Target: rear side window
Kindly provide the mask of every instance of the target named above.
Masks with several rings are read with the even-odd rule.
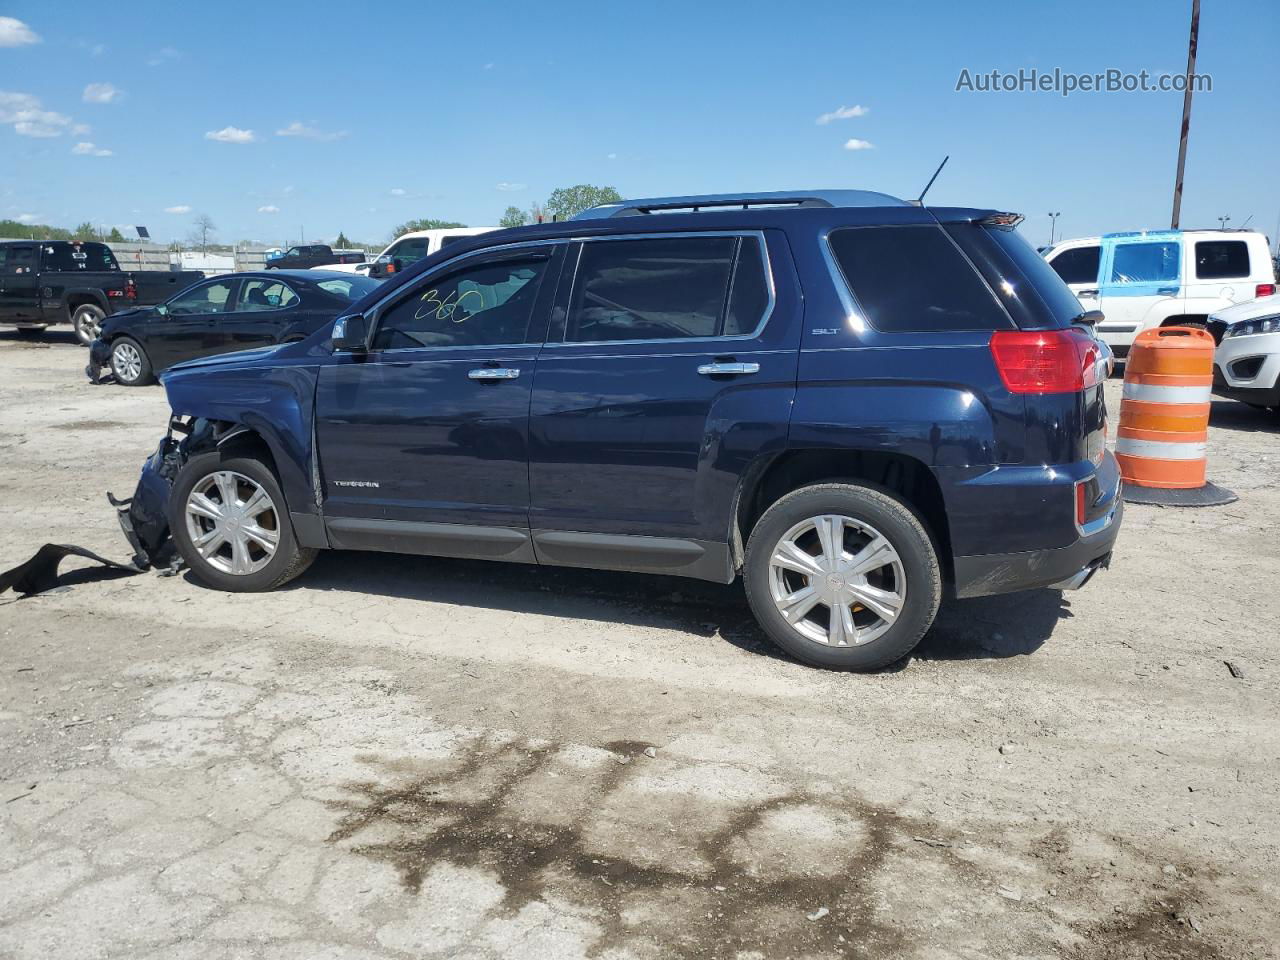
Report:
[[[1251,274],[1247,244],[1243,241],[1202,241],[1195,243],[1196,276],[1200,279],[1235,279],[1246,278]]]
[[[871,326],[882,332],[987,330],[1009,328],[1009,319],[977,272],[938,226],[916,226],[849,228],[832,231],[829,240],[831,252]]]
[[[1100,247],[1095,245],[1064,250],[1048,262],[1063,281],[1069,284],[1097,284],[1100,261]]]
[[[1176,241],[1164,242],[1126,243],[1115,244],[1113,256],[1110,283],[1117,284],[1147,282],[1176,281],[1179,276],[1180,245]]]
[[[607,342],[704,338],[752,333],[759,325],[767,308],[769,296],[759,240],[754,237],[673,237],[596,241],[583,244],[566,326],[565,342]]]

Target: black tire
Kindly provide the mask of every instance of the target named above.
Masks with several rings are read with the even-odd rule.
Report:
[[[315,558],[316,550],[299,546],[290,521],[285,499],[273,471],[259,460],[247,457],[225,457],[216,451],[192,457],[178,473],[169,502],[169,517],[171,534],[183,559],[196,577],[210,587],[231,592],[262,592],[272,590],[297,577],[307,569]],[[236,473],[258,485],[270,499],[278,541],[268,562],[256,571],[236,574],[219,569],[203,556],[193,543],[185,512],[188,497],[197,486],[218,472]]]
[[[941,572],[933,541],[917,513],[886,490],[860,484],[831,482],[796,489],[773,504],[756,523],[748,539],[743,576],[748,600],[759,624],[776,644],[801,661],[823,667],[848,670],[874,670],[899,660],[916,647],[934,621],[941,598]],[[901,609],[892,621],[876,618],[888,627],[867,642],[834,647],[805,635],[782,615],[774,601],[771,558],[782,537],[806,520],[825,515],[837,515],[868,525],[885,538],[897,553],[903,578]],[[877,615],[854,602],[854,617]],[[896,579],[896,570],[887,575]]]
[[[151,383],[154,379],[152,365],[144,348],[135,340],[129,337],[120,337],[113,342],[110,357],[110,367],[117,384],[133,387]],[[128,350],[136,351],[138,362],[136,375],[130,376],[131,365],[125,362]]]
[[[81,345],[88,346],[96,337],[96,332],[106,315],[105,311],[95,304],[82,304],[73,311],[71,320],[76,338]]]

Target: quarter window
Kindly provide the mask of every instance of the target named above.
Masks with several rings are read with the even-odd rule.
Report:
[[[1246,278],[1251,274],[1247,244],[1243,241],[1203,241],[1195,243],[1196,275],[1198,279],[1237,279]]]
[[[992,330],[1007,328],[1011,322],[979,275],[939,226],[902,226],[892,227],[847,228],[832,232],[829,239],[831,251],[871,326],[883,332]]]
[[[280,281],[260,279],[250,279],[245,281],[237,308],[237,312],[252,312],[267,311],[286,308],[298,302],[298,296],[290,287]]]
[[[752,332],[759,324],[769,300],[758,239],[751,237],[673,237],[589,242],[583,244],[566,327],[565,342],[606,342],[703,338]]]
[[[1097,245],[1066,249],[1049,261],[1049,265],[1056,271],[1063,281],[1069,284],[1097,284],[1100,261],[1100,249]]]
[[[167,306],[169,314],[175,316],[210,314],[225,312],[231,299],[232,285],[234,281],[229,280],[205,284],[184,292],[169,302]]]
[[[515,344],[525,342],[540,281],[547,268],[548,258],[544,255],[530,255],[468,265],[416,285],[411,295],[397,302],[381,316],[373,345],[375,349]]]
[[[1149,282],[1176,281],[1179,277],[1180,244],[1176,242],[1150,242],[1146,243],[1127,243],[1117,244],[1114,249],[1110,282],[1114,284]]]

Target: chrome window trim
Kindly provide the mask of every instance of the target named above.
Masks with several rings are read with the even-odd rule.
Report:
[[[552,348],[633,345],[737,342],[759,339],[774,311],[776,303],[776,288],[764,230],[735,230],[713,231],[662,231],[604,235],[578,238],[572,242],[578,243],[695,237],[721,237],[740,238],[753,237],[757,239],[768,292],[768,301],[761,319],[751,333],[701,337],[683,337],[621,340],[567,341],[568,315],[577,288],[580,265],[580,258],[574,263],[574,273],[570,289],[562,340],[557,342],[547,341],[543,348]]]

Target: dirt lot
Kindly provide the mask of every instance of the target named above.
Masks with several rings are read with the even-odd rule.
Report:
[[[739,589],[670,579],[333,552],[284,591],[255,597],[213,593],[180,576],[91,579],[36,598],[0,600],[0,956],[19,958],[572,958],[1150,958],[1280,956],[1280,666],[1274,649],[1280,633],[1280,420],[1229,402],[1215,402],[1210,475],[1241,494],[1237,504],[1204,511],[1130,507],[1113,568],[1076,595],[1045,591],[948,605],[915,660],[869,677],[820,672],[776,655],[753,625]],[[0,331],[0,569],[21,562],[45,541],[77,543],[123,560],[129,554],[103,492],[128,495],[168,416],[162,390],[88,386],[84,352],[60,334],[37,344]]]

